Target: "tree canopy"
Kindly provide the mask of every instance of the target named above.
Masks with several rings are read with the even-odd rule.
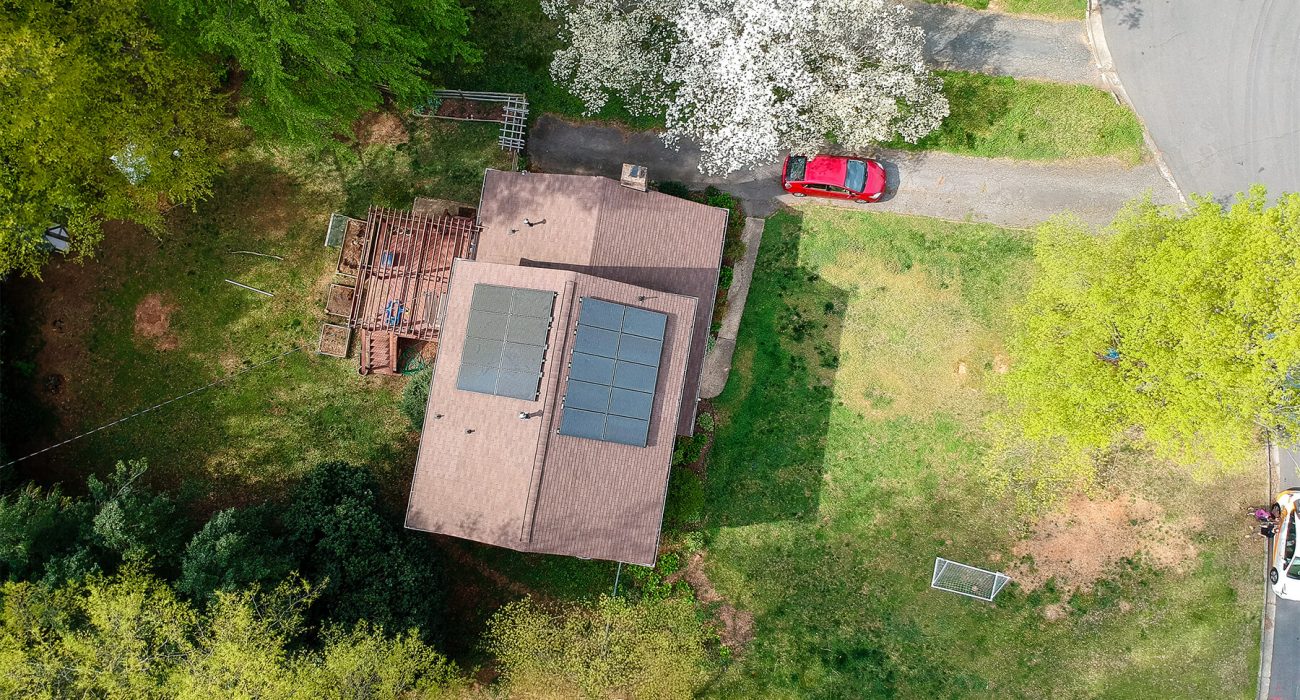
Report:
[[[781,151],[816,152],[829,135],[845,148],[860,148],[899,136],[912,142],[936,128],[949,111],[940,80],[924,66],[922,31],[908,22],[909,9],[884,0],[793,0],[776,4],[762,0],[651,0],[629,4],[611,0],[544,0],[543,9],[560,23],[563,48],[555,54],[551,75],[583,101],[590,114],[600,110],[610,96],[617,95],[633,114],[665,114],[665,141],[671,145],[684,138],[696,142],[702,150],[701,169],[710,173],[725,173],[775,159]]]
[[[456,0],[311,0],[303,3],[284,0],[151,0],[152,14],[176,44],[195,54],[214,55],[226,60],[233,80],[240,81],[240,116],[260,137],[318,144],[346,131],[359,115],[383,103],[385,92],[398,101],[411,102],[429,93],[429,68],[456,60],[474,60],[477,52],[465,40],[470,15]]]
[[[0,130],[0,277],[14,271],[36,276],[48,254],[42,235],[48,226],[66,225],[73,255],[91,255],[102,238],[102,222],[109,219],[132,220],[157,232],[167,206],[194,202],[208,194],[221,152],[222,101],[213,91],[215,76],[203,62],[167,51],[159,36],[151,29],[137,0],[60,3],[43,0],[20,0],[4,4],[0,26],[0,110],[6,115]]]
[[[82,582],[51,588],[25,582],[4,584],[0,592],[0,696],[38,699],[74,697],[133,698],[324,698],[413,699],[441,697],[463,685],[453,665],[411,633],[388,636],[368,624],[327,628],[318,648],[300,646],[306,611],[316,597],[316,588],[294,578],[267,592],[254,589],[218,594],[206,610],[199,610],[178,596],[166,583],[132,566],[113,576],[94,575]]]
[[[1258,187],[1227,208],[1209,199],[1197,199],[1189,213],[1181,214],[1145,201],[1132,204],[1099,236],[1077,221],[1063,217],[1040,227],[1035,248],[1036,273],[1028,299],[1019,312],[1011,349],[1016,360],[1003,388],[1018,428],[1033,442],[1055,448],[1026,455],[1025,463],[1051,464],[1044,454],[1070,455],[1079,477],[1089,456],[1130,438],[1169,458],[1206,458],[1221,463],[1236,462],[1255,444],[1260,428],[1300,429],[1297,400],[1300,357],[1300,195],[1284,194],[1271,207]]]

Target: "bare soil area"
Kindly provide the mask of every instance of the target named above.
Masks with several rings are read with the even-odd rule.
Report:
[[[322,324],[319,349],[321,354],[337,357],[346,357],[348,351],[349,329],[344,326],[329,324]]]
[[[364,115],[354,123],[353,128],[354,135],[359,143],[364,146],[373,145],[394,145],[406,143],[410,141],[409,133],[398,115],[392,112],[379,110]]]
[[[741,610],[726,602],[709,580],[703,569],[704,552],[696,552],[683,568],[666,579],[669,583],[684,579],[695,592],[697,600],[706,605],[719,604],[715,613],[714,625],[718,630],[722,643],[731,650],[733,655],[739,655],[754,638],[754,616],[752,612]]]
[[[326,304],[326,312],[332,315],[345,318],[350,316],[355,294],[355,287],[337,284],[331,284]]]
[[[175,304],[165,302],[158,293],[148,294],[137,306],[134,315],[134,331],[137,336],[151,341],[157,349],[165,351],[176,349],[179,345],[179,340],[170,328],[170,316],[176,308]]]
[[[452,99],[442,99],[435,116],[469,120],[498,122],[503,120],[504,111],[502,103],[473,100]]]
[[[1088,589],[1122,561],[1142,555],[1155,567],[1177,570],[1196,555],[1196,550],[1186,533],[1187,527],[1174,527],[1165,519],[1163,507],[1144,499],[1120,496],[1104,500],[1093,500],[1079,495],[1060,512],[1046,517],[1033,535],[1017,544],[1012,550],[1017,560],[1008,573],[1025,589],[1036,589],[1052,578],[1063,590]]]
[[[356,276],[364,254],[365,230],[365,222],[358,220],[350,220],[347,226],[342,244],[337,270],[340,274]]]

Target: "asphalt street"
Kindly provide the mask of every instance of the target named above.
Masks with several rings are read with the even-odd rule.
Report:
[[[1152,163],[1129,169],[1110,159],[1085,159],[1063,163],[1044,163],[964,157],[941,153],[919,153],[881,150],[864,152],[885,164],[889,186],[881,202],[869,204],[815,200],[860,209],[985,222],[1014,227],[1031,227],[1065,210],[1096,226],[1106,225],[1126,202],[1148,191],[1158,203],[1176,204],[1178,198]],[[549,172],[602,175],[617,178],[624,162],[647,166],[651,180],[675,180],[696,186],[713,184],[741,198],[750,216],[766,217],[781,203],[791,204],[801,201],[785,196],[779,182],[780,162],[722,177],[706,177],[698,172],[699,152],[687,144],[679,152],[666,148],[653,132],[628,132],[617,127],[592,124],[574,124],[546,115],[539,118],[529,138],[529,158],[537,168]]]
[[[1264,183],[1271,192],[1300,191],[1300,7],[1292,0],[1101,0],[1105,38],[1120,81],[1184,193],[1209,193],[1223,201],[1254,183]]]

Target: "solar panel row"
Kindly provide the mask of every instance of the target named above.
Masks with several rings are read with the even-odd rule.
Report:
[[[556,293],[552,292],[476,283],[470,305],[470,313],[457,382],[458,389],[528,400],[537,399]]]
[[[640,446],[646,445],[667,319],[665,314],[584,296],[580,300],[580,310],[559,434]]]

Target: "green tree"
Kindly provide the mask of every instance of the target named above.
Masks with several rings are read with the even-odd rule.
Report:
[[[181,574],[176,583],[177,590],[200,602],[208,601],[217,591],[232,592],[246,588],[252,584],[269,585],[285,577],[294,568],[294,563],[283,550],[281,539],[273,530],[269,508],[257,507],[244,509],[228,509],[217,512],[188,543],[181,558]]]
[[[0,277],[14,271],[37,276],[48,252],[43,240],[44,229],[57,223],[67,226],[72,253],[80,257],[92,254],[102,239],[102,222],[111,218],[138,222],[156,233],[162,230],[163,212],[171,205],[191,203],[209,194],[211,181],[218,168],[223,125],[221,99],[212,91],[217,77],[199,61],[168,52],[145,19],[137,0],[62,3],[49,0],[20,0],[5,3],[0,14],[0,110],[6,115],[0,130]]]
[[[302,3],[285,0],[152,0],[152,12],[175,40],[197,54],[214,54],[230,61],[232,73],[242,77],[240,113],[245,124],[265,137],[323,145],[334,135],[345,133],[360,114],[381,104],[387,94],[400,101],[414,101],[428,94],[428,68],[460,59],[474,60],[476,52],[464,39],[468,29],[468,12],[455,0],[310,0]]]
[[[292,547],[297,547],[303,574],[313,581],[326,584],[322,596],[322,613],[337,621],[351,624],[365,619],[393,633],[417,628],[426,640],[439,638],[443,585],[440,560],[424,536],[408,534],[381,509],[377,496],[378,486],[369,470],[340,462],[320,464],[305,476],[282,518]]]
[[[645,597],[633,605],[619,598],[602,597],[594,603],[570,605],[558,616],[545,611],[527,599],[506,605],[490,619],[486,638],[489,651],[495,655],[509,691],[517,696],[596,697],[678,698],[691,697],[705,686],[715,668],[708,648],[716,637],[700,623],[692,600],[684,597]]]
[[[147,470],[147,464],[143,459],[117,463],[113,473],[103,482],[92,474],[87,480],[87,486],[96,510],[93,520],[95,544],[123,559],[152,558],[156,565],[170,570],[177,560],[191,529],[185,521],[177,517],[176,503],[167,495],[153,492],[140,481]]]
[[[1260,427],[1300,428],[1300,418],[1295,410],[1300,349],[1300,195],[1286,194],[1269,207],[1263,189],[1256,188],[1226,209],[1210,199],[1197,199],[1189,213],[1179,214],[1144,201],[1131,204],[1101,236],[1072,219],[1058,219],[1040,227],[1035,248],[1036,274],[1027,301],[1018,312],[1011,350],[1016,361],[1003,386],[1013,424],[1030,445],[1004,464],[1008,477],[1045,485],[1089,480],[1093,455],[1130,439],[1167,458],[1201,458],[1224,464],[1237,462],[1255,442]]]
[[[0,696],[40,700],[73,697],[137,699],[142,698],[264,698],[418,700],[445,696],[464,686],[454,666],[412,634],[388,637],[369,625],[328,628],[318,649],[303,648],[305,613],[315,599],[316,589],[299,579],[290,579],[265,594],[253,589],[217,595],[206,613],[200,613],[164,583],[132,565],[113,577],[94,575],[84,582],[53,588],[23,582],[5,584],[0,593]]]
[[[0,496],[0,579],[12,581],[39,580],[44,576],[51,561],[77,551],[86,538],[92,516],[89,504],[63,495],[57,486],[47,491],[29,483],[14,492]],[[56,566],[55,569],[74,568],[83,573],[91,567],[72,566]]]

